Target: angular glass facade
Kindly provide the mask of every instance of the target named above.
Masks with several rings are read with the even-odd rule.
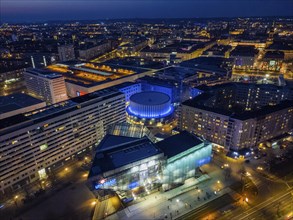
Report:
[[[196,168],[208,163],[211,161],[212,145],[210,144],[207,145],[203,143],[198,145],[171,158],[167,159],[166,163],[162,171],[163,178],[162,179],[162,187],[164,191],[172,187],[172,185],[177,184],[184,183],[185,180],[189,178],[194,177]]]
[[[151,157],[141,160],[107,172],[103,173],[103,177],[94,182],[94,189],[108,189],[110,188],[114,190],[132,190],[138,187],[144,187],[147,191],[153,188],[155,184],[162,185],[162,190],[167,190],[173,187],[174,185],[182,183],[187,179],[195,176],[196,167],[197,168],[210,162],[212,150],[212,144],[202,143],[170,158],[168,158],[161,153]]]

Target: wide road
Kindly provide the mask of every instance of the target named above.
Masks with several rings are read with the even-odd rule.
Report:
[[[228,194],[226,194],[210,202],[203,205],[198,208],[193,210],[188,213],[181,216],[175,219],[182,220],[190,220],[201,219],[207,217],[212,213],[234,202],[234,199]]]
[[[251,207],[246,210],[241,209],[241,210],[238,209],[232,212],[228,215],[219,218],[219,220],[224,220],[228,218],[232,220],[234,219],[237,220],[264,220],[269,219],[271,220],[278,219],[282,216],[288,214],[293,207],[293,198],[292,194],[293,192],[291,188],[290,190],[288,190],[283,193],[275,195],[261,203],[257,205]]]

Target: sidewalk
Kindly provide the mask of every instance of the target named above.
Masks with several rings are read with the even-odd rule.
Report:
[[[108,217],[107,220],[134,219],[134,220],[141,219],[163,219],[170,216],[174,219],[190,211],[195,207],[199,207],[209,202],[218,197],[227,193],[231,193],[230,188],[225,188],[223,189],[215,195],[211,188],[210,189],[210,184],[206,185],[205,181],[211,178],[207,175],[203,175],[200,180],[193,179],[189,181],[184,185],[175,189],[162,193],[158,192],[153,194],[146,197],[145,200],[137,204],[132,205],[121,211]],[[211,199],[203,199],[206,195],[206,191],[211,195]],[[199,195],[195,187],[201,188],[201,192]],[[200,200],[196,199],[200,196]]]

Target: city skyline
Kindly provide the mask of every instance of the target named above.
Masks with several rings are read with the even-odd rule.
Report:
[[[287,0],[283,0],[279,1],[275,0],[263,1],[264,0],[250,1],[239,0],[235,1],[227,0],[211,0],[205,1],[199,0],[193,1],[187,0],[181,1],[175,0],[169,1],[165,0],[153,1],[141,0],[137,1],[131,0],[114,0],[106,1],[102,0],[96,1],[89,0],[83,1],[77,0],[71,1],[67,0],[63,1],[47,0],[9,0],[1,1],[1,22],[33,22],[63,20],[84,20],[107,19],[151,18],[194,18],[225,17],[244,17],[267,16],[292,16],[293,1]]]
[[[293,219],[293,0],[61,0],[0,0],[0,219],[45,220],[134,220],[143,219],[190,220]]]

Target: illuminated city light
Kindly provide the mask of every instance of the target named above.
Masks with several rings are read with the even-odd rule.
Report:
[[[154,120],[156,118],[163,118],[171,114],[173,111],[174,110],[172,106],[169,106],[167,110],[160,112],[152,112],[146,113],[140,112],[133,110],[130,106],[126,108],[128,109],[127,110],[130,115],[134,115],[135,116],[143,119],[147,118],[148,119],[152,119]]]

